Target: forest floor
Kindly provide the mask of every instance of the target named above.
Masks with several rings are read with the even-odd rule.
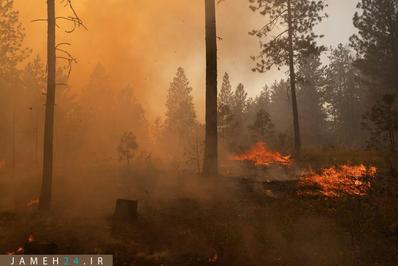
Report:
[[[141,266],[152,265],[176,266],[205,265],[251,266],[278,265],[398,265],[398,205],[396,181],[382,170],[378,176],[381,181],[366,197],[333,199],[299,196],[287,188],[285,193],[275,198],[267,195],[260,185],[243,177],[224,177],[209,179],[194,175],[157,172],[150,174],[130,173],[133,177],[114,178],[117,173],[112,166],[99,166],[94,169],[65,174],[66,170],[58,170],[54,185],[54,204],[52,212],[45,215],[37,212],[34,204],[24,204],[36,193],[29,190],[21,193],[26,198],[15,205],[16,209],[6,209],[2,204],[0,215],[0,253],[14,252],[25,244],[31,234],[35,241],[48,241],[56,244],[58,254],[114,254],[115,265]],[[139,199],[139,217],[135,222],[123,223],[113,221],[112,216],[116,198]],[[321,165],[330,160],[331,156],[325,156],[325,160],[318,159],[316,164]],[[28,186],[38,188],[38,179]],[[306,159],[314,161],[309,154]]]

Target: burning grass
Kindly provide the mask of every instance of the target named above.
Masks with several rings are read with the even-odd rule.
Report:
[[[261,166],[280,165],[284,165],[286,166],[292,163],[290,156],[282,156],[279,152],[273,151],[263,142],[258,142],[248,151],[242,154],[238,155],[231,156],[230,160],[239,161],[247,161],[252,163],[256,166]]]
[[[318,173],[311,170],[307,173],[301,176],[298,186],[299,188],[299,194],[306,195],[322,195],[331,198],[336,198],[344,196],[365,196],[371,188],[371,181],[375,176],[377,171],[376,167],[367,167],[362,164],[354,166],[348,165],[343,165],[321,169]]]
[[[25,248],[21,246],[19,247],[14,251],[9,251],[4,254],[8,255],[20,255],[25,253]],[[27,243],[32,243],[34,241],[34,237],[31,233],[27,238]]]
[[[113,212],[115,193],[103,193],[105,187],[113,187],[118,180],[97,174],[97,169],[83,178],[99,192],[82,199],[70,194],[64,195],[56,193],[57,212],[51,213],[47,218],[31,210],[27,211],[25,206],[31,198],[34,207],[37,198],[25,196],[21,200],[21,214],[10,216],[0,213],[0,254],[7,251],[30,254],[30,248],[55,243],[59,253],[114,254],[117,266],[128,265],[201,265],[295,265],[303,261],[310,265],[321,265],[327,263],[335,265],[355,265],[357,255],[363,265],[383,264],[388,265],[395,259],[397,238],[384,236],[385,228],[395,223],[395,217],[385,221],[378,217],[396,214],[396,199],[391,199],[391,208],[385,208],[386,204],[377,205],[380,213],[369,207],[368,201],[356,200],[324,200],[323,187],[328,178],[325,173],[345,171],[345,175],[333,178],[341,182],[358,185],[357,179],[364,184],[364,192],[369,190],[371,179],[376,173],[376,169],[371,167],[345,165],[321,169],[317,164],[311,166],[320,171],[308,171],[298,180],[272,182],[267,185],[274,192],[279,190],[287,195],[270,199],[265,197],[262,189],[247,189],[234,179],[220,177],[215,181],[203,180],[202,176],[192,177],[186,174],[182,177],[164,172],[154,175],[149,187],[141,186],[134,178],[129,179],[127,185],[138,190],[126,193],[126,197],[140,199],[139,219],[129,225],[114,223],[106,217]],[[322,197],[297,197],[298,181],[302,190],[315,192]],[[296,166],[287,169],[293,180],[296,176]],[[35,237],[30,245],[28,237],[33,231]],[[368,199],[376,204],[375,192]],[[261,187],[261,183],[254,179],[253,186]],[[382,172],[383,168],[377,164],[377,172]],[[58,186],[59,192],[65,191],[64,187]],[[27,195],[37,195],[32,190]],[[166,178],[172,182],[163,182]],[[341,185],[335,185],[337,190]]]
[[[39,202],[39,199],[37,198],[33,198],[35,199],[31,199],[28,203],[27,201],[26,207],[31,208],[36,207],[34,206],[38,206]]]
[[[330,198],[338,198],[344,196],[363,196],[367,195],[371,187],[372,180],[376,176],[377,168],[372,166],[368,167],[363,164],[351,165],[342,163],[337,166],[321,168],[319,171],[316,171],[309,169],[299,176],[298,184],[296,190],[299,195],[319,195]],[[258,142],[247,152],[237,155],[232,156],[230,159],[236,161],[246,161],[255,166],[266,166],[277,165],[288,166],[292,164],[291,156],[282,156],[278,151],[273,151],[263,142]]]

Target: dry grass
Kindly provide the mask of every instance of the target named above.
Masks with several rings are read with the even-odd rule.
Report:
[[[282,265],[395,265],[398,261],[398,238],[390,229],[398,220],[397,200],[390,190],[386,191],[377,186],[369,196],[360,200],[352,199],[327,200],[322,198],[306,198],[291,194],[279,199],[268,198],[261,190],[251,188],[232,178],[205,179],[185,173],[146,172],[140,171],[127,176],[110,166],[100,167],[94,169],[59,175],[55,187],[55,204],[52,212],[43,216],[33,209],[21,205],[16,209],[0,213],[0,253],[15,250],[26,242],[28,235],[33,234],[37,240],[51,241],[57,244],[59,253],[114,254],[116,265],[168,265],[172,266],[209,265],[247,266]],[[111,217],[116,197],[139,199],[139,218],[136,222],[123,224],[113,222]],[[37,193],[24,191],[24,197]],[[316,159],[326,162],[329,155],[325,155],[324,159]],[[18,200],[25,203],[29,198]]]

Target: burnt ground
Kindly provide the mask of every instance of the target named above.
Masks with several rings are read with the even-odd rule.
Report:
[[[244,177],[210,179],[184,174],[174,174],[159,172],[148,175],[133,173],[134,178],[126,177],[115,180],[111,169],[105,167],[94,172],[79,173],[86,179],[84,183],[72,182],[60,175],[55,184],[53,212],[45,214],[37,212],[35,206],[29,207],[18,205],[17,209],[3,210],[0,214],[0,253],[15,251],[27,242],[28,236],[32,234],[37,243],[52,243],[56,245],[56,254],[114,254],[115,265],[169,265],[173,266],[206,265],[250,266],[277,265],[398,265],[398,239],[397,198],[390,186],[374,188],[368,196],[360,198],[327,199],[320,197],[306,197],[296,195],[294,181],[280,181],[264,187],[263,183]],[[117,222],[111,219],[116,197],[139,199],[139,217],[133,222]],[[25,192],[26,200],[29,194]]]

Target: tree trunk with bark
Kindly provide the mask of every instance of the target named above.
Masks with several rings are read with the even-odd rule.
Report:
[[[205,11],[206,23],[205,27],[206,35],[206,119],[206,131],[205,150],[205,154],[203,170],[203,174],[206,176],[214,176],[218,174],[218,151],[217,128],[217,47],[216,24],[215,0],[205,0]]]
[[[40,210],[47,210],[50,208],[52,192],[52,183],[53,161],[53,146],[54,124],[54,110],[55,100],[56,78],[56,46],[55,41],[56,37],[55,28],[55,0],[48,0],[47,3],[48,22],[47,24],[48,28],[47,53],[47,66],[48,70],[47,85],[47,94],[45,116],[44,141],[43,170],[42,183],[39,207]]]
[[[292,19],[291,0],[288,0],[288,27],[289,49],[289,61],[290,77],[291,93],[292,101],[293,117],[294,131],[294,135],[295,151],[297,156],[299,156],[301,151],[301,141],[299,121],[298,107],[297,103],[296,88],[296,77],[294,63],[293,37],[293,26]]]

